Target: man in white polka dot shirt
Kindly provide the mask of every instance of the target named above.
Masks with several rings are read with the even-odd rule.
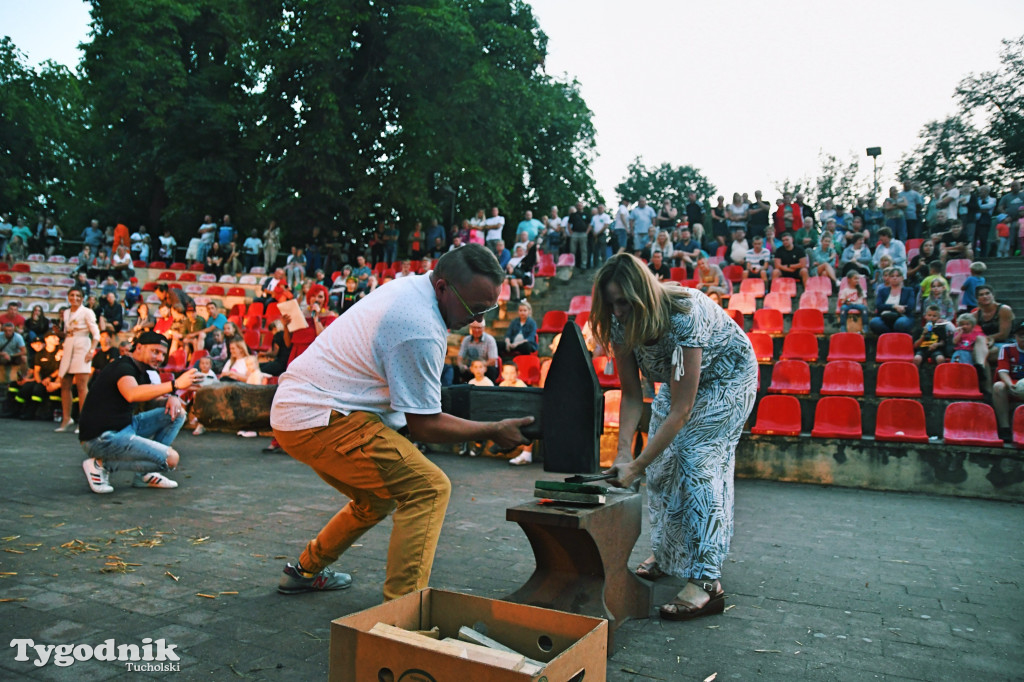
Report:
[[[519,429],[533,421],[532,417],[489,422],[468,421],[441,412],[441,375],[447,351],[447,331],[461,328],[495,308],[504,274],[493,253],[481,245],[470,244],[442,256],[431,273],[392,280],[357,303],[323,332],[280,378],[271,413],[271,424],[278,442],[292,457],[309,465],[327,482],[352,500],[309,542],[296,564],[287,564],[278,589],[285,594],[346,588],[352,577],[327,568],[365,532],[394,511],[383,595],[389,600],[427,586],[450,491],[450,480],[410,440],[441,443],[491,440],[506,450],[528,442]]]

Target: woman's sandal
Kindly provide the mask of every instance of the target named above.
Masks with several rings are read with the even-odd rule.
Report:
[[[710,597],[709,601],[702,606],[698,607],[693,604],[677,598],[659,608],[660,617],[664,620],[679,621],[685,621],[709,615],[716,615],[724,612],[725,604],[725,592],[718,586],[716,587],[717,580],[704,580],[690,579],[689,581],[704,590]]]
[[[635,574],[640,578],[651,581],[655,581],[668,575],[658,566],[657,560],[651,560],[641,563],[635,570]]]

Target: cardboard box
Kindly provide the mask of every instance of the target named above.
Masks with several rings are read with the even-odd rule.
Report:
[[[329,681],[334,682],[560,682],[604,682],[606,678],[608,627],[607,620],[536,607],[428,588],[331,622]],[[533,674],[501,668],[369,632],[379,622],[411,630],[427,630],[438,625],[441,638],[457,638],[459,628],[484,623],[488,636],[528,657],[546,663],[542,670]]]

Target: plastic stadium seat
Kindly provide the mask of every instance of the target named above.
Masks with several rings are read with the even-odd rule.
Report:
[[[188,266],[184,263],[179,263],[171,263],[169,267],[170,270],[184,271],[188,269]],[[194,265],[199,265],[198,263]]]
[[[810,393],[810,371],[809,366],[806,362],[799,360],[781,360],[773,366],[771,383],[768,389],[768,393],[802,394],[806,395]]]
[[[0,261],[0,272],[5,272],[9,271],[9,264],[5,261]]]
[[[266,268],[262,266],[254,266],[249,270],[249,274],[260,275],[266,275]]]
[[[914,354],[912,336],[904,333],[895,332],[883,334],[877,338],[875,362],[880,363],[894,361],[912,362]]]
[[[729,248],[725,245],[719,245],[716,250],[716,257],[720,258],[724,258]]]
[[[543,263],[539,264],[535,272],[535,277],[555,277],[557,273],[556,266],[551,263]]]
[[[225,296],[225,291],[224,287],[217,285],[213,285],[208,288],[206,292],[208,296]]]
[[[15,263],[11,268],[11,271],[16,272],[23,273],[27,273],[31,272],[31,266],[27,263],[19,263]],[[32,256],[30,255],[28,259],[32,262]],[[40,258],[37,260],[41,260],[41,256]]]
[[[747,334],[759,364],[771,364],[774,359],[774,350],[773,339],[766,333],[754,331]]]
[[[205,283],[217,283],[217,275],[210,273],[204,273],[199,275],[198,276],[198,281]]]
[[[927,443],[929,439],[926,429],[925,413],[922,404],[916,400],[902,399],[887,399],[881,401],[878,407],[876,419],[875,441],[884,441]]]
[[[235,296],[242,297],[246,296],[246,292],[244,288],[235,286],[228,289],[226,293],[227,296]]]
[[[160,281],[176,281],[176,274],[171,271],[166,271],[159,274],[157,279]]]
[[[799,309],[815,309],[819,310],[823,313],[829,313],[829,301],[828,297],[825,293],[818,291],[806,291],[800,296],[799,303]]]
[[[805,291],[815,291],[824,293],[827,297],[833,293],[833,287],[832,282],[827,276],[813,276],[808,278],[808,282]]]
[[[602,389],[608,389],[621,388],[620,379],[615,366],[614,359],[607,356],[599,356],[592,359],[593,366],[598,379],[599,384]]]
[[[194,282],[197,280],[197,276],[195,272],[183,272],[178,278],[178,282]]]
[[[11,284],[13,280],[12,276],[7,273],[0,273],[0,283],[5,284]]]
[[[1002,447],[1003,442],[998,436],[996,416],[993,407],[987,404],[979,402],[958,402],[948,405],[944,417],[943,437],[946,444],[970,445],[978,446]]]
[[[766,309],[772,309],[778,311],[783,314],[790,314],[792,311],[792,298],[787,294],[779,292],[770,292],[764,298],[763,307]]]
[[[863,368],[860,363],[847,360],[839,360],[826,363],[824,368],[822,384],[820,391],[821,395],[831,395],[864,396],[864,381]]]
[[[969,274],[971,261],[967,259],[954,259],[946,262],[945,275],[948,278],[957,274]]]
[[[791,436],[798,436],[801,431],[801,407],[798,399],[788,395],[766,395],[759,402],[755,425],[750,430],[752,434]]]
[[[881,364],[878,368],[876,379],[876,395],[880,397],[920,397],[922,394],[920,386],[919,371],[916,365],[912,362],[892,361]]]
[[[829,340],[830,342],[827,360],[831,362],[837,360],[849,360],[862,363],[866,361],[866,354],[864,337],[859,334],[846,332],[840,332],[830,336]]]
[[[133,260],[132,265],[133,263],[133,268],[144,268],[148,267],[145,261],[139,260]],[[74,262],[77,263],[77,257],[74,257]],[[69,262],[71,262],[70,260],[69,258]]]
[[[857,400],[851,397],[843,396],[826,396],[817,401],[814,423],[811,433],[812,437],[829,438],[860,439],[862,435],[861,416],[860,406]]]
[[[1024,404],[1015,409],[1012,423],[1013,441],[1015,447],[1024,449]]]
[[[782,293],[792,297],[796,296],[797,292],[797,279],[785,277],[780,277],[773,280],[771,285],[770,292],[773,293]]]
[[[264,304],[261,302],[253,302],[249,304],[249,305],[245,314],[248,316],[262,317],[264,312]]]
[[[745,324],[744,316],[740,311],[733,309],[726,309],[725,311],[727,315],[743,329]]]
[[[754,279],[745,279],[740,282],[739,292],[753,295],[756,298],[762,298],[765,294],[765,286],[763,280],[758,278]]]
[[[240,322],[241,318],[245,315],[246,307],[245,303],[237,303],[231,307],[227,314],[230,316],[234,316],[237,318],[236,323]]]
[[[819,355],[818,342],[816,336],[808,332],[795,332],[791,331],[784,338],[781,359],[790,359],[803,360],[807,362],[814,362],[818,360]]]
[[[165,269],[167,266],[164,261],[151,261],[148,267],[154,269]]]
[[[670,280],[678,282],[684,282],[687,278],[687,269],[684,267],[670,267]]]
[[[270,302],[267,306],[264,315],[264,319],[267,324],[282,317],[277,302]]]
[[[744,293],[739,293],[731,296],[729,300],[728,309],[732,310],[736,310],[746,315],[752,315],[756,309],[756,299],[752,294]]]
[[[560,333],[568,321],[568,315],[565,311],[552,310],[545,313],[542,319],[542,322],[537,333]]]
[[[590,312],[592,305],[592,297],[589,295],[579,295],[573,297],[570,302],[568,313],[570,316],[579,314],[583,312]]]
[[[196,272],[204,272],[205,269],[203,263],[198,262],[193,264],[187,268],[189,271]]]
[[[47,258],[47,262],[52,263],[66,263],[66,257],[62,255],[53,255]]]
[[[790,329],[790,333],[797,332],[808,332],[817,335],[824,335],[824,316],[820,310],[812,309],[799,309],[793,313]]]
[[[35,283],[34,279],[31,275],[25,274],[20,274],[13,277],[13,282],[16,284],[22,284],[31,285]]]
[[[245,285],[254,285],[259,283],[259,278],[254,275],[243,275],[238,278],[238,284]]]
[[[574,323],[582,329],[586,325],[589,320],[590,311],[585,311],[575,316]]]
[[[538,255],[538,264],[544,265],[546,264],[555,265],[556,263],[555,259],[553,254],[544,252],[538,250],[537,257]]]
[[[201,284],[188,284],[184,287],[184,291],[192,296],[201,295],[205,292],[205,287]]]
[[[905,245],[907,249],[920,249],[925,239],[917,238],[907,240]]]
[[[257,351],[265,353],[271,350],[273,340],[274,332],[270,330],[261,330],[259,338],[259,343],[256,349]]]
[[[557,267],[575,267],[575,258],[574,254],[569,253],[560,255],[557,262]]]
[[[178,349],[173,353],[169,354],[164,369],[167,371],[177,373],[182,372],[186,369],[187,353],[185,349]]]
[[[170,282],[172,283],[168,283],[168,288],[171,289],[175,289],[182,290],[182,287],[183,288],[181,284],[177,282]]]
[[[237,282],[236,278],[232,275],[228,274],[224,274],[219,277],[218,282],[226,284],[234,284]]]
[[[246,345],[250,351],[255,351],[259,345],[260,339],[260,331],[257,329],[250,329],[243,329],[243,338]]]
[[[537,386],[540,380],[540,360],[538,355],[524,355],[516,356],[513,361],[518,369],[520,379],[529,386]]]
[[[743,268],[740,266],[733,263],[722,268],[722,272],[726,279],[732,283],[743,282]]]
[[[604,392],[604,426],[607,428],[618,428],[620,423],[619,420],[619,415],[621,400],[621,390],[613,389]]]
[[[767,308],[763,308],[754,312],[753,318],[752,331],[766,333],[772,336],[781,336],[783,333],[784,320],[783,313],[775,309]]]
[[[255,330],[260,331],[263,327],[263,321],[262,317],[257,315],[258,316],[244,316],[242,327],[247,330]]]
[[[511,289],[510,284],[507,280],[502,282],[499,291],[498,302],[509,302],[511,299]]]
[[[723,256],[718,255],[712,256],[707,259],[709,265],[717,265],[721,266],[724,260]]]
[[[144,292],[150,292],[155,291],[156,287],[156,281],[149,281],[144,284],[141,289]]]
[[[983,396],[979,389],[979,381],[977,371],[973,365],[957,363],[946,363],[936,366],[933,381],[933,396],[939,398],[976,399],[981,399]]]
[[[920,253],[919,248],[907,248],[907,261],[911,261],[916,256]]]

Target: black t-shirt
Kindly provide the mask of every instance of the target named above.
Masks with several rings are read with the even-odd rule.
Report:
[[[588,224],[587,219],[581,212],[577,211],[568,216],[568,222],[573,233],[585,233],[588,229]]]
[[[93,381],[105,367],[121,357],[119,349],[115,347],[111,347],[105,351],[98,348],[92,362],[92,367],[94,371]]]
[[[131,356],[125,356],[110,364],[99,373],[89,390],[89,398],[82,409],[80,417],[80,441],[88,441],[96,438],[108,431],[120,431],[131,423],[134,411],[132,404],[127,401],[118,389],[117,384],[122,377],[130,376],[135,378],[139,385],[147,385],[151,383],[147,368],[141,367]]]
[[[45,349],[36,354],[34,364],[39,367],[39,377],[41,381],[49,377],[56,378],[56,374],[59,368],[59,362],[56,357],[57,351],[51,352],[47,352]]]
[[[275,360],[286,364],[291,351],[291,346],[286,345],[283,331],[278,331],[273,335],[272,344],[278,348],[278,353]]]
[[[656,268],[652,263],[647,264],[649,269],[657,278],[659,275],[662,280],[669,280],[671,275],[671,271],[669,266],[663,262],[660,268]]]
[[[691,227],[698,223],[703,224],[703,209],[702,205],[696,202],[689,202],[686,207],[686,211],[688,222]]]
[[[758,212],[751,215],[748,220],[748,228],[753,228],[757,227],[764,228],[768,226],[769,222],[770,207],[762,202],[760,206],[756,200],[750,205],[752,210],[758,208],[762,209]],[[760,234],[763,234],[763,230],[761,230]]]
[[[959,234],[955,236],[952,231],[945,233],[941,239],[941,243],[946,245],[948,247],[955,246],[967,243],[967,237],[965,232],[962,229]]]
[[[805,257],[805,251],[801,246],[795,245],[792,250],[788,250],[783,247],[775,251],[775,257],[779,259],[781,265],[788,266],[796,265],[799,261]]]

